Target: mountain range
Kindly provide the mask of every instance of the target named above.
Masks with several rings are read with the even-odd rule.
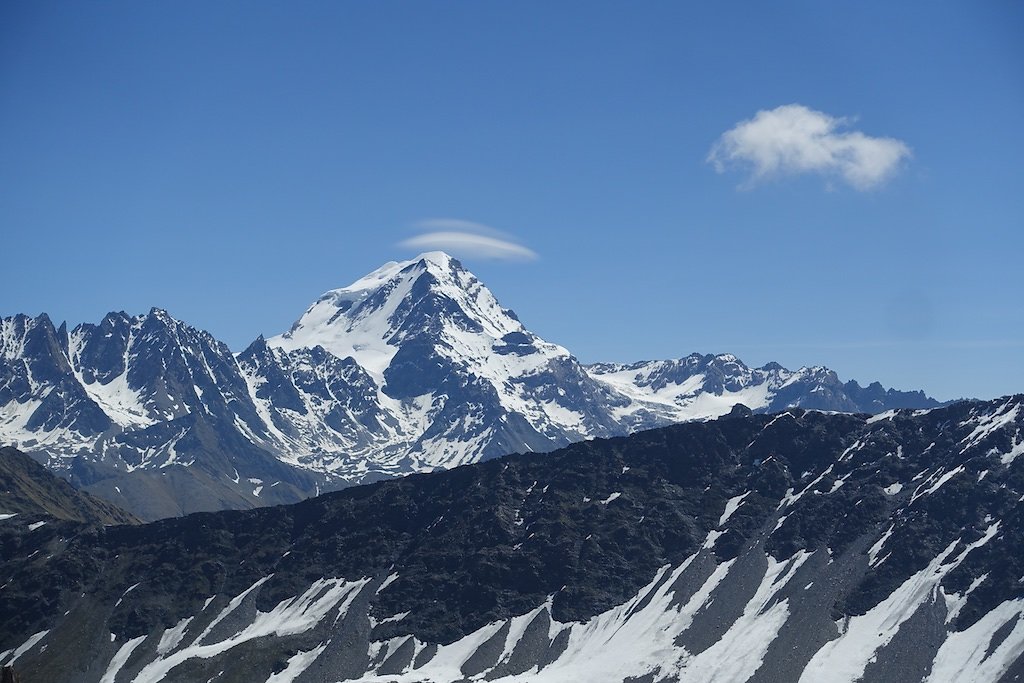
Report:
[[[692,355],[675,360],[583,365],[568,350],[534,335],[471,273],[447,254],[432,251],[409,261],[388,263],[347,287],[329,291],[316,300],[286,333],[266,339],[261,336],[237,355],[215,338],[155,308],[145,315],[109,314],[98,324],[56,325],[45,315],[0,318],[0,442],[27,452],[78,486],[147,520],[199,511],[294,502],[324,491],[406,474],[449,468],[516,452],[545,452],[582,440],[623,435],[679,422],[715,418],[741,402],[760,413],[796,408],[873,414],[896,408],[931,408],[940,404],[919,391],[905,392],[840,379],[824,366],[788,370],[775,363],[752,369],[732,355]]]
[[[1011,683],[1024,675],[1024,394],[987,402],[967,401],[932,410],[892,409],[874,417],[793,409],[765,416],[738,405],[718,420],[684,423],[622,437],[584,441],[546,454],[518,454],[443,471],[357,486],[287,506],[197,514],[137,526],[65,521],[38,512],[0,515],[0,665],[12,665],[26,680],[59,683],[247,682],[288,683],[447,683],[452,681],[662,683],[950,683]]]

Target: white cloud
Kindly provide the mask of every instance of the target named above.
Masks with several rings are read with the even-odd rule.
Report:
[[[441,218],[420,221],[415,224],[416,228],[430,231],[401,241],[398,246],[405,248],[422,251],[440,250],[459,256],[508,261],[533,261],[539,256],[532,250],[518,243],[510,236],[483,224],[457,219]]]
[[[912,150],[903,142],[893,138],[870,137],[859,131],[847,129],[849,120],[833,117],[798,104],[791,104],[758,112],[752,119],[740,122],[721,136],[712,148],[707,159],[720,173],[731,167],[750,168],[752,182],[784,174],[817,173],[830,177],[838,176],[858,190],[866,190],[875,187],[894,174],[902,161],[910,156]]]

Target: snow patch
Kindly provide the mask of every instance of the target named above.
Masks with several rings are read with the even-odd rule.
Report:
[[[748,490],[747,492],[729,499],[726,503],[724,511],[719,520],[718,525],[721,528],[726,522],[736,511],[743,503],[744,499],[751,493]]]
[[[883,488],[884,494],[891,496],[898,494],[899,492],[903,490],[903,483],[896,482]]]

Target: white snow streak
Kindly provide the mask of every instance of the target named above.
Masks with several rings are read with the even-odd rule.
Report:
[[[316,660],[326,647],[327,643],[323,643],[309,651],[301,651],[289,658],[286,668],[282,671],[273,675],[267,679],[266,683],[291,683]]]
[[[888,597],[865,614],[848,618],[839,637],[827,643],[814,655],[800,678],[801,683],[811,683],[825,680],[835,683],[853,683],[862,676],[867,665],[876,652],[891,641],[901,626],[923,602],[934,598],[934,590],[944,576],[957,567],[972,550],[983,545],[996,535],[999,526],[998,522],[989,527],[983,537],[970,545],[958,556],[949,562],[945,562],[959,543],[959,539],[954,541],[925,568],[908,579]]]
[[[136,648],[145,640],[147,636],[143,635],[130,640],[123,644],[113,656],[103,676],[100,680],[100,683],[114,683],[119,672]]]
[[[743,503],[743,500],[750,494],[750,490],[740,495],[729,499],[726,503],[724,511],[719,520],[718,525],[721,528],[726,522]]]
[[[24,654],[30,650],[46,636],[49,632],[49,630],[44,630],[33,635],[24,643],[21,646],[14,650],[13,654],[9,660],[1,663],[7,665],[11,665]]]

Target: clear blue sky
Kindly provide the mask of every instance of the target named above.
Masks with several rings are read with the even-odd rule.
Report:
[[[344,285],[386,261],[415,255],[400,243],[426,231],[422,221],[441,218],[486,223],[538,257],[507,262],[462,253],[463,261],[537,334],[571,348],[583,361],[679,357],[692,352],[732,352],[750,364],[829,365],[843,377],[926,390],[940,399],[1024,392],[1024,128],[1024,3],[992,2],[747,3],[617,2],[129,2],[99,3],[5,2],[0,9],[0,226],[3,262],[0,314],[48,312],[57,321],[97,321],[110,309],[141,313],[156,305],[241,349],[259,334],[281,333],[324,290]],[[784,105],[835,124],[826,137],[836,157],[797,161],[769,126],[725,155],[724,133]],[[865,184],[850,181],[842,161],[873,139],[886,139],[899,158]]]

